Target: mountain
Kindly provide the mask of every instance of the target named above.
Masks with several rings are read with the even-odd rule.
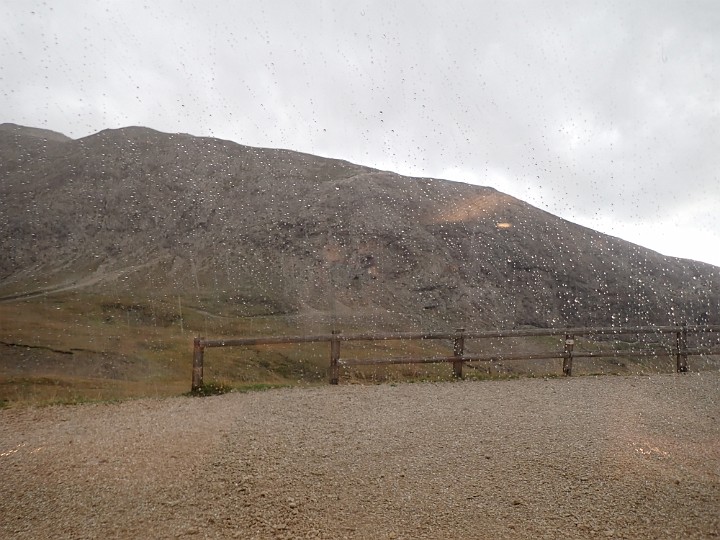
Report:
[[[287,150],[254,148],[219,139],[162,133],[141,127],[107,130],[76,140],[49,131],[4,124],[0,128],[0,295],[7,301],[68,290],[107,295],[131,294],[134,298],[180,297],[192,308],[211,315],[249,316],[275,315],[344,325],[440,328],[459,325],[471,328],[669,323],[682,321],[720,324],[720,269],[704,263],[670,257],[566,221],[494,189],[436,179],[407,177],[346,162]]]
[[[71,141],[72,139],[63,134],[50,130],[39,128],[26,127],[11,123],[0,124],[0,131],[18,135],[21,136],[45,140],[64,142]]]

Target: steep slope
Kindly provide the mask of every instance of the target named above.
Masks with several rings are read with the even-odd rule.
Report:
[[[112,294],[131,293],[137,297],[180,295],[203,311],[233,315],[283,314],[378,324],[389,318],[423,326],[465,325],[475,327],[642,323],[681,321],[719,323],[720,275],[717,268],[702,263],[665,257],[646,249],[573,224],[492,189],[441,180],[405,177],[345,162],[290,151],[246,147],[227,141],[133,127],[101,132],[79,140],[42,136],[29,129],[0,129],[0,201],[0,296],[12,298],[35,292],[72,288]]]

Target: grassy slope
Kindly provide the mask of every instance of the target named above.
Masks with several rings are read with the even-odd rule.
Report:
[[[281,316],[236,318],[216,315],[194,308],[191,301],[174,298],[138,299],[130,297],[95,295],[77,292],[65,293],[0,304],[0,376],[0,404],[24,403],[35,404],[116,399],[132,397],[177,395],[188,390],[191,376],[192,340],[195,335],[213,336],[287,335],[327,332],[326,328],[301,327],[291,318]],[[305,344],[206,350],[205,380],[236,387],[249,387],[259,384],[326,384],[329,352],[327,344]],[[450,365],[401,365],[386,367],[356,367],[342,369],[342,383],[414,380],[438,380],[451,378]],[[451,343],[414,341],[371,344],[343,344],[341,354],[343,358],[446,355],[451,353]],[[670,372],[673,368],[672,358],[657,359],[608,359],[576,360],[574,374]],[[468,378],[560,375],[561,360],[486,363],[465,368]],[[466,343],[466,352],[522,352],[559,349],[561,345],[557,338],[538,338],[531,340],[492,340]],[[717,366],[717,361],[691,359],[692,369]],[[609,345],[578,342],[577,350],[587,350]],[[342,328],[346,332],[364,329]]]

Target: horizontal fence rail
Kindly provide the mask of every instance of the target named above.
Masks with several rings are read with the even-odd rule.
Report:
[[[620,357],[639,357],[675,355],[677,373],[688,372],[687,357],[693,355],[720,355],[720,348],[706,347],[688,347],[688,335],[720,333],[720,325],[673,326],[599,327],[583,327],[536,329],[516,329],[481,331],[468,331],[461,329],[451,332],[407,332],[342,334],[338,333],[297,336],[265,336],[245,338],[210,339],[198,336],[194,341],[192,391],[198,391],[203,385],[204,349],[218,347],[245,347],[261,345],[316,343],[330,343],[330,384],[339,384],[339,366],[416,364],[437,363],[453,363],[453,376],[461,379],[463,366],[466,362],[485,362],[515,360],[563,359],[563,375],[571,376],[573,358]],[[391,340],[395,341],[414,340],[451,340],[453,345],[453,354],[445,356],[340,359],[340,342],[370,341],[379,342]],[[564,349],[555,351],[515,354],[465,354],[465,341],[469,339],[477,340],[497,338],[556,337],[564,336]],[[574,351],[575,336],[667,335],[675,334],[674,346],[626,350]]]

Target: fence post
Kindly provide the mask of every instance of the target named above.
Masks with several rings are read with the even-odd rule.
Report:
[[[456,330],[456,337],[454,338],[453,351],[453,356],[460,358],[464,355],[464,336],[463,334],[465,330],[464,328],[460,328]],[[463,360],[458,361],[453,361],[453,376],[458,379],[463,379]]]
[[[570,334],[566,334],[565,337],[564,353],[563,362],[563,376],[572,376],[572,371],[574,340],[574,335]]]
[[[687,361],[687,356],[688,335],[686,323],[682,323],[682,330],[676,333],[676,345],[677,349],[676,358],[676,373],[685,373],[689,371]]]
[[[193,367],[192,372],[192,381],[191,392],[197,392],[203,387],[203,371],[204,347],[202,344],[203,337],[196,337],[194,340]]]
[[[340,332],[336,330],[332,330],[333,336],[330,343],[331,344],[330,353],[330,385],[338,385],[339,381],[339,365],[338,365],[340,354],[340,341],[338,337],[336,337]]]

